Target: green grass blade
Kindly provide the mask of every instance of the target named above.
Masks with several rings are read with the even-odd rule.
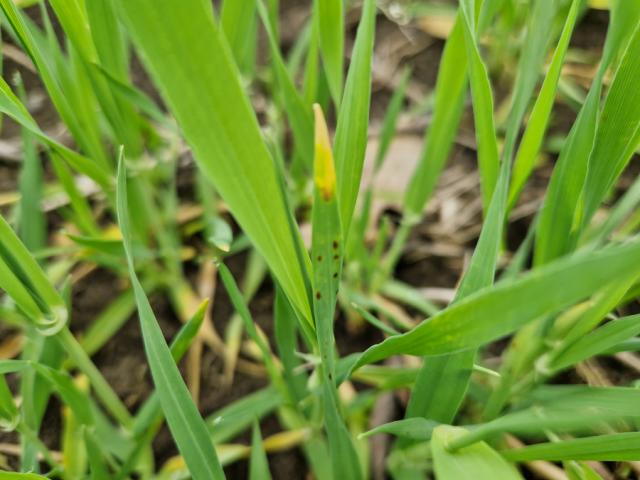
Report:
[[[418,375],[406,413],[406,417],[421,416],[444,423],[450,423],[454,418],[466,394],[476,355],[474,349],[461,352],[425,359]],[[469,295],[493,284],[501,247],[508,185],[509,162],[503,162],[499,179],[488,208],[485,221],[477,245],[470,262],[457,290],[454,303],[463,299]]]
[[[116,478],[119,479],[126,478],[134,467],[143,449],[150,445],[161,427],[164,417],[158,392],[156,391],[147,399],[137,414],[132,429],[135,440],[135,445],[129,451]],[[173,360],[178,364],[185,354],[198,332],[203,322],[208,305],[208,301],[204,301],[194,314],[181,328],[171,342],[170,349]]]
[[[108,0],[94,0],[87,2],[82,2],[86,11],[88,24],[90,28],[91,36],[96,52],[96,58],[100,60],[100,65],[113,76],[122,82],[127,82],[129,75],[129,58],[126,41],[112,6]]]
[[[501,452],[502,456],[511,461],[520,462],[539,460],[554,461],[577,460],[612,461],[637,461],[640,456],[640,433],[631,432],[606,435],[539,444]]]
[[[563,63],[580,8],[581,0],[573,0],[569,12],[542,86],[529,118],[528,123],[515,158],[508,203],[510,210],[514,205],[526,181],[533,170],[544,136],[550,117],[556,94],[556,90],[560,76]]]
[[[315,119],[314,195],[312,218],[312,245],[311,250],[313,262],[314,298],[314,310],[317,338],[324,371],[330,383],[335,384],[335,342],[333,325],[335,312],[336,297],[341,276],[343,252],[341,226],[336,187],[336,173],[326,124],[320,105],[314,105]]]
[[[551,178],[542,208],[536,236],[536,245],[534,253],[535,264],[546,263],[574,249],[577,242],[578,222],[575,218],[581,210],[579,203],[587,172],[587,168],[596,133],[603,77],[612,60],[625,45],[635,26],[635,22],[629,22],[628,18],[637,18],[637,2],[616,1],[612,5],[610,23],[605,44],[604,54],[588,95],[562,149]]]
[[[317,103],[314,107],[315,117],[314,197],[312,216],[312,248],[314,291],[314,312],[317,338],[321,360],[321,367],[323,382],[322,392],[325,420],[333,468],[333,473],[336,478],[350,478],[357,479],[362,477],[356,452],[339,412],[335,375],[335,341],[333,325],[335,313],[336,297],[341,276],[343,252],[341,227],[336,186],[336,173],[326,123],[320,107]]]
[[[636,241],[627,244],[611,247],[596,253],[585,253],[555,262],[547,267],[541,268],[515,280],[502,281],[494,286],[471,295],[424,322],[405,334],[390,338],[366,350],[356,363],[356,367],[370,363],[398,354],[425,355],[438,355],[478,347],[509,333],[533,320],[556,313],[568,306],[592,294],[613,279],[627,271],[629,263],[640,257],[640,244]]]
[[[161,405],[175,441],[189,468],[191,475],[196,479],[208,480],[225,478],[205,424],[193,402],[186,386],[174,361],[142,287],[137,278],[132,251],[126,190],[126,173],[121,155],[118,171],[117,194],[118,218],[122,233],[132,284],[138,307],[141,327],[146,351],[155,385],[159,395]]]
[[[638,277],[637,272],[632,270],[620,275],[607,286],[596,293],[577,315],[570,315],[557,319],[552,328],[547,334],[549,341],[556,342],[556,352],[561,352],[565,348],[587,335],[603,321],[610,312],[614,311],[619,304],[623,303],[625,295]]]
[[[587,168],[588,159],[596,129],[599,100],[601,86],[598,81],[592,88],[572,128],[560,154],[552,175],[541,211],[536,236],[536,241],[534,253],[534,261],[536,265],[544,264],[569,252],[575,247],[574,217],[580,196]]]
[[[386,433],[401,437],[408,438],[414,440],[427,440],[431,439],[434,428],[438,426],[438,422],[419,417],[414,417],[395,421],[383,424],[368,431],[361,435],[364,438],[377,434]]]
[[[269,23],[268,12],[262,0],[256,0],[259,15],[266,30],[270,48],[272,65],[280,91],[282,92],[282,99],[296,143],[299,153],[302,155],[306,165],[309,165],[313,155],[313,128],[312,117],[309,109],[298,92],[282,58],[274,33]]]
[[[477,146],[478,162],[481,180],[484,209],[488,208],[497,181],[499,168],[499,157],[493,112],[493,96],[487,70],[481,58],[477,43],[477,34],[475,24],[475,0],[461,0],[460,7],[464,19],[463,30],[469,68],[470,85],[472,94]]]
[[[417,289],[412,286],[396,280],[388,280],[382,287],[382,293],[386,296],[412,307],[424,314],[430,316],[436,314],[440,309],[434,304],[424,298]]]
[[[256,4],[257,0],[225,0],[222,5],[220,17],[220,24],[237,64],[242,72],[246,72],[253,68],[254,59],[250,56],[254,51],[254,45],[256,41]]]
[[[640,414],[635,407],[640,399],[638,390],[631,388],[599,388],[578,386],[574,387],[542,388],[539,398],[532,398],[533,405],[526,409],[504,415],[493,421],[476,426],[471,432],[449,443],[450,449],[459,449],[481,440],[485,440],[497,434],[505,432],[520,434],[544,433],[544,430],[583,432],[594,431],[603,422],[638,417]],[[545,399],[546,389],[551,394]]]
[[[156,122],[166,128],[172,131],[177,131],[175,123],[169,119],[161,109],[146,93],[132,85],[126,83],[116,77],[103,67],[97,64],[93,64],[89,67],[97,70],[96,74],[102,75],[109,85],[111,90],[115,97],[124,102],[128,103],[137,108],[143,113]]]
[[[273,410],[279,407],[282,403],[282,398],[275,388],[271,386],[250,394],[215,412],[207,417],[207,422],[213,442],[217,444],[225,442],[231,439],[243,431],[250,427],[255,420],[259,420]]]
[[[28,129],[22,128],[23,161],[19,179],[19,188],[20,194],[18,232],[21,239],[29,250],[36,251],[42,248],[46,245],[47,228],[46,219],[41,207],[43,188],[43,168],[38,154],[34,136]],[[19,95],[24,100],[27,96],[21,79],[18,75],[17,79]]]
[[[273,360],[273,355],[268,340],[263,337],[258,331],[247,304],[228,267],[224,263],[219,263],[218,266],[219,275],[231,300],[232,305],[241,318],[243,322],[248,335],[256,344],[262,356],[262,360],[271,380],[281,393],[284,389],[282,383],[280,370]]]
[[[69,82],[69,65],[59,69],[59,64],[65,62],[51,28],[47,33],[51,34],[48,40],[22,13],[11,0],[0,0],[0,6],[10,25],[13,32],[33,62],[50,97],[65,124],[69,128],[79,145],[103,167],[107,167],[109,163],[98,135],[95,113],[91,114],[93,118],[88,118],[85,104],[90,103],[86,97],[80,100],[75,96],[75,87],[71,90],[65,88],[73,85]],[[46,26],[50,26],[46,17]],[[41,9],[45,14],[47,9]]]
[[[94,432],[90,429],[85,428],[83,432],[87,454],[87,458],[91,474],[90,479],[93,480],[107,480],[110,478],[108,468],[104,459],[102,450]]]
[[[379,138],[379,142],[374,164],[374,171],[378,172],[382,165],[392,141],[395,135],[398,117],[401,112],[406,92],[411,76],[411,68],[405,68],[401,75],[397,86],[394,90],[393,94],[389,102],[383,119]]]
[[[62,400],[73,412],[79,422],[85,425],[93,425],[93,416],[90,405],[87,401],[85,393],[81,392],[74,384],[73,379],[67,374],[38,363],[31,363],[32,368],[51,385],[58,394]]]
[[[299,402],[306,394],[306,375],[303,373],[298,373],[294,370],[301,365],[301,360],[297,357],[295,353],[298,347],[297,336],[297,326],[295,316],[295,312],[290,305],[286,297],[282,292],[280,288],[277,288],[274,306],[274,333],[278,354],[283,367],[283,377],[289,393],[290,398],[295,402]]]
[[[4,374],[0,374],[0,431],[9,432],[14,430],[20,421],[20,414],[14,400],[12,393],[7,384]]]
[[[371,89],[372,61],[375,30],[376,4],[374,0],[365,0],[360,21],[358,28],[345,87],[344,98],[339,110],[334,142],[334,153],[338,186],[338,202],[340,209],[340,215],[345,241],[348,234],[360,186],[364,159],[367,143]]]
[[[61,157],[54,152],[50,154],[51,165],[63,189],[68,196],[73,214],[74,225],[78,227],[82,233],[92,236],[98,236],[100,230],[94,218],[94,216],[88,201],[81,193],[76,185],[74,176]]]
[[[457,132],[463,110],[467,83],[467,56],[465,48],[464,27],[464,19],[462,14],[458,13],[454,26],[445,45],[440,63],[435,89],[435,95],[432,122],[426,134],[424,148],[417,168],[411,180],[404,200],[405,216],[412,217],[420,216],[427,201],[431,195],[450,152]]]
[[[252,442],[249,466],[249,480],[270,480],[271,478],[267,457],[264,448],[258,422],[254,422],[252,432]]]
[[[344,4],[342,0],[314,0],[314,16],[318,26],[317,30],[319,38],[320,50],[332,97],[336,106],[340,105],[342,97],[343,79],[344,33]]]
[[[445,426],[441,426],[434,429],[431,445],[436,476],[440,480],[456,480],[464,478],[473,478],[477,480],[492,480],[496,479],[507,480],[521,480],[522,478],[515,468],[504,460],[499,454],[484,442],[478,443],[453,453],[447,451],[447,444],[465,434],[465,430],[460,428]]]
[[[531,96],[538,81],[540,72],[552,33],[553,20],[556,12],[557,2],[534,2],[531,8],[526,34],[519,60],[513,92],[510,111],[507,119],[505,143],[503,149],[502,159],[510,162],[524,116],[530,101]]]
[[[640,316],[636,315],[622,318],[610,322],[579,339],[553,358],[547,368],[553,371],[557,371],[563,369],[606,351],[618,344],[634,336],[640,334]]]
[[[637,25],[637,20],[640,14],[640,3],[636,0],[631,1],[619,0],[612,0],[609,8],[610,14],[610,25],[608,30],[601,61],[601,69],[607,68],[619,61],[624,49]]]
[[[402,222],[387,255],[384,268],[388,274],[392,271],[400,256],[413,226],[420,220],[424,207],[432,194],[452,148],[464,109],[464,103],[467,85],[467,59],[464,35],[464,19],[462,13],[458,12],[454,25],[443,50],[435,86],[433,115],[430,127],[426,130],[424,147],[417,166],[412,176],[404,197]]]
[[[67,321],[68,314],[65,302],[49,280],[39,265],[2,216],[0,216],[0,288],[6,291],[31,318],[35,325],[43,334],[52,335],[64,327]]]
[[[194,314],[180,329],[172,341],[170,347],[170,351],[172,358],[177,365],[185,354],[198,332],[203,322],[206,311],[208,307],[208,301],[204,301]],[[133,431],[136,435],[141,434],[148,429],[162,412],[158,394],[155,391],[146,401],[136,416]]]
[[[71,166],[79,172],[86,175],[108,191],[111,185],[111,179],[109,173],[98,164],[69,149],[58,142],[45,135],[19,100],[13,93],[4,80],[0,78],[0,111],[6,114],[22,126],[28,130],[41,141],[67,161]]]
[[[112,126],[127,141],[129,146],[136,155],[141,153],[144,136],[143,127],[149,127],[143,124],[135,109],[137,105],[124,96],[120,95],[115,82],[104,82],[102,72],[108,72],[108,76],[117,80],[120,85],[132,88],[129,76],[129,59],[128,45],[117,18],[113,7],[108,0],[98,0],[87,2],[83,2],[86,12],[92,40],[95,47],[97,62],[84,65],[88,68],[88,76],[92,78],[95,85],[99,85],[104,93],[113,97],[113,108],[119,117],[122,124]],[[93,71],[92,65],[99,65],[98,72]]]
[[[369,323],[374,327],[380,330],[388,335],[397,335],[401,333],[383,322],[366,310],[360,306],[352,302],[352,307]]]
[[[318,102],[317,96],[318,92],[318,87],[321,75],[319,64],[320,62],[319,41],[317,32],[318,26],[313,14],[310,23],[310,36],[304,68],[303,83],[302,87],[303,97],[306,104],[312,104]]]
[[[47,477],[32,473],[26,473],[6,472],[2,471],[4,472],[0,472],[0,478],[3,480],[45,480],[49,477]]]
[[[582,219],[583,226],[589,221],[623,170],[640,143],[640,137],[637,133],[640,127],[640,23],[636,28],[617,70],[606,98],[600,117],[593,150],[590,156],[587,176],[583,192],[584,198],[584,215]]]
[[[345,425],[338,408],[339,401],[335,387],[331,385],[327,381],[323,381],[321,387],[322,404],[324,408],[324,423],[327,435],[333,475],[333,478],[345,478],[359,480],[364,478],[362,472],[359,462],[358,456],[351,436]]]
[[[260,134],[259,126],[246,94],[240,82],[239,75],[220,31],[201,0],[171,0],[159,3],[152,0],[118,0],[115,4],[127,31],[132,37],[144,62],[175,116],[203,171],[211,180],[238,222],[265,259],[294,305],[307,320],[311,321],[310,303],[306,293],[304,277],[306,266],[291,260],[290,253],[295,251],[298,233],[292,235],[273,160]]]
[[[85,99],[93,95],[116,137],[118,142],[124,144],[130,155],[137,156],[142,150],[139,122],[130,106],[122,103],[115,99],[105,79],[90,66],[101,62],[92,35],[91,27],[84,3],[77,0],[67,1],[51,0],[50,4],[67,37],[69,45],[69,56],[73,66],[76,66],[74,86],[81,88],[86,86],[81,93],[80,98]],[[114,51],[119,50],[118,41],[120,37],[117,24],[113,25],[113,11],[111,9],[102,11],[103,16],[99,27],[108,28],[110,21],[116,30],[110,34],[113,40],[108,46]],[[103,41],[98,30],[96,40]],[[105,47],[101,45],[101,50],[104,56]],[[96,115],[89,111],[88,115]],[[79,98],[77,103],[82,103]],[[81,77],[84,81],[78,81]]]
[[[640,203],[640,176],[634,182],[615,205],[608,215],[606,219],[592,231],[588,232],[586,240],[595,244],[603,243],[605,239],[611,235],[615,230],[624,220],[630,214],[635,210]]]

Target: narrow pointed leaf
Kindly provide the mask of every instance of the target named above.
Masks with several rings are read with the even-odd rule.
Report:
[[[469,67],[469,75],[474,109],[473,107],[478,155],[478,162],[481,179],[483,198],[483,204],[486,210],[492,197],[494,188],[497,181],[499,168],[499,155],[493,113],[493,96],[487,70],[481,58],[476,39],[477,35],[475,24],[475,0],[461,0],[460,7],[464,19],[463,30]]]
[[[318,33],[320,42],[320,49],[332,97],[336,106],[340,105],[342,97],[343,77],[344,35],[344,5],[342,0],[314,0],[314,13],[318,27]]]
[[[585,253],[555,262],[544,268],[540,268],[520,278],[501,282],[489,289],[485,289],[469,296],[435,316],[423,322],[412,330],[402,335],[390,338],[366,350],[357,362],[356,367],[381,360],[395,354],[438,355],[477,347],[508,334],[531,321],[560,311],[564,308],[592,294],[612,279],[626,271],[630,262],[640,259],[640,243],[637,241],[609,248],[596,253]]]
[[[564,59],[576,21],[580,4],[580,0],[573,0],[560,39],[554,53],[544,81],[532,111],[515,159],[508,204],[510,208],[514,205],[523,186],[533,169],[543,140],[547,125],[551,117],[551,112],[555,99],[557,85],[559,80]]]
[[[171,0],[160,2],[149,0],[117,0],[115,4],[127,31],[131,35],[146,66],[178,122],[200,166],[228,205],[235,218],[262,254],[296,308],[310,321],[311,311],[305,288],[304,276],[307,266],[290,258],[298,242],[299,233],[291,229],[274,162],[261,136],[258,124],[219,26],[214,22],[208,6],[201,0]]]
[[[637,461],[640,457],[640,433],[634,432],[629,432],[568,440],[538,444],[517,449],[502,451],[501,454],[510,461],[521,462],[540,460],[554,461],[577,460],[612,461]]]
[[[373,49],[375,30],[376,4],[374,0],[365,0],[360,21],[358,28],[345,87],[344,100],[340,106],[334,142],[334,154],[336,166],[338,189],[338,201],[343,231],[343,237],[347,238],[359,190],[367,142],[371,88]]]
[[[186,386],[174,361],[143,289],[137,278],[132,252],[127,200],[126,175],[122,155],[118,167],[117,197],[118,215],[133,288],[138,308],[145,349],[162,408],[177,446],[184,458],[194,479],[205,480],[225,478],[205,424],[193,402]]]
[[[264,448],[259,426],[257,422],[254,422],[252,433],[252,442],[249,467],[249,480],[270,480],[271,478],[267,457]]]

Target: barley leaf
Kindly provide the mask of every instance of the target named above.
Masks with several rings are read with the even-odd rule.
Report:
[[[371,89],[371,78],[376,9],[375,0],[365,0],[360,21],[357,32],[345,88],[344,99],[340,107],[334,142],[334,154],[336,166],[338,187],[338,199],[344,239],[348,236],[351,221],[360,185],[367,140]]]
[[[32,473],[24,473],[8,472],[2,471],[4,472],[0,472],[0,479],[5,480],[45,480],[49,477],[47,477]]]
[[[640,334],[640,315],[634,315],[611,321],[587,335],[580,338],[558,354],[554,356],[547,368],[555,371],[563,369],[606,351],[618,344],[636,335]]]
[[[494,188],[497,181],[499,168],[499,155],[493,115],[493,96],[487,71],[480,55],[476,39],[477,35],[475,24],[475,0],[461,0],[460,7],[464,19],[463,28],[464,38],[469,66],[469,75],[472,94],[479,167],[483,197],[483,204],[486,210],[492,197]]]
[[[267,480],[271,479],[267,457],[264,448],[259,426],[258,422],[254,422],[252,432],[252,442],[249,467],[249,480]]]
[[[62,157],[66,161],[76,170],[92,179],[106,190],[109,190],[112,184],[110,174],[98,164],[75,152],[49,137],[43,133],[29,113],[2,78],[0,78],[0,111],[6,114],[34,135],[41,141]]]
[[[477,347],[508,334],[535,319],[556,313],[568,306],[592,294],[618,275],[627,271],[629,263],[640,257],[640,242],[635,242],[611,247],[596,253],[585,253],[555,262],[547,267],[537,269],[517,279],[502,281],[491,288],[482,290],[449,307],[433,317],[424,321],[412,330],[402,335],[390,338],[366,350],[356,363],[356,367],[377,361],[396,354],[427,355],[438,355]]]
[[[381,167],[396,132],[397,123],[398,117],[401,112],[406,92],[411,76],[411,68],[404,68],[397,85],[389,102],[383,120],[379,136],[379,141],[374,164],[374,171],[377,172]]]
[[[615,182],[624,169],[640,141],[640,137],[637,133],[640,126],[640,24],[638,24],[618,67],[606,98],[600,118],[592,152],[589,158],[588,171],[583,191],[584,199],[584,213],[582,224],[588,222]]]
[[[573,460],[616,461],[637,461],[640,456],[640,433],[634,432],[621,433],[538,444],[517,449],[501,451],[502,456],[511,461],[518,462],[524,462],[536,460],[558,461]]]
[[[343,80],[344,33],[344,6],[342,0],[314,0],[314,16],[318,26],[318,34],[319,38],[320,50],[332,97],[336,106],[340,105],[342,96]]]
[[[493,480],[497,478],[504,480],[521,480],[522,478],[515,468],[507,462],[494,450],[490,446],[483,442],[475,444],[452,453],[447,450],[447,444],[465,434],[465,430],[460,428],[445,426],[441,426],[434,429],[431,444],[436,475],[439,480],[457,480],[463,478],[473,478],[479,480]]]
[[[145,64],[175,116],[200,166],[228,205],[233,215],[265,259],[294,305],[307,320],[311,321],[310,303],[306,293],[304,278],[306,267],[290,257],[298,242],[298,231],[292,233],[274,162],[260,134],[260,129],[223,36],[207,8],[206,4],[200,0],[171,0],[158,3],[152,0],[118,0],[115,4],[126,29],[133,39]]]
[[[230,440],[235,436],[250,427],[255,420],[259,420],[273,410],[279,407],[282,403],[282,398],[275,388],[268,387],[245,396],[238,400],[209,415],[206,420],[210,431],[212,440],[217,444]]]
[[[554,53],[544,81],[532,111],[515,159],[508,204],[510,209],[514,205],[523,186],[535,166],[536,159],[541,146],[554,102],[557,85],[559,80],[564,59],[576,21],[580,4],[580,0],[573,0],[560,39]]]
[[[409,438],[413,440],[430,440],[433,431],[440,423],[420,417],[415,417],[386,423],[376,427],[362,434],[364,438],[377,434],[386,433],[401,437]]]
[[[465,48],[464,27],[464,19],[462,14],[458,13],[455,23],[443,50],[437,77],[432,121],[425,135],[425,144],[416,170],[412,177],[404,199],[405,216],[414,217],[421,215],[423,209],[434,189],[437,181],[451,150],[462,115],[467,84],[467,56]]]
[[[595,139],[603,77],[614,57],[625,45],[635,26],[629,18],[637,18],[638,1],[627,2],[623,0],[613,3],[603,57],[589,93],[562,149],[551,178],[542,208],[536,232],[536,245],[534,255],[535,264],[544,264],[574,249],[577,242],[577,221],[574,217],[578,216],[581,211],[579,202],[587,173],[587,167]]]
[[[0,288],[6,291],[30,318],[38,329],[44,334],[49,335],[56,333],[65,326],[68,316],[66,304],[31,254],[17,236],[4,218],[0,215]]]
[[[313,154],[313,128],[312,117],[308,107],[304,102],[297,90],[291,77],[288,72],[281,55],[280,50],[273,31],[269,22],[268,12],[262,0],[256,0],[259,14],[267,34],[271,55],[271,60],[276,78],[279,88],[282,93],[283,104],[288,116],[290,125],[299,151],[305,161],[305,164],[309,164]]]
[[[256,40],[256,0],[225,0],[222,5],[220,16],[220,24],[233,54],[239,67],[242,71],[246,71],[247,68],[252,67],[253,60],[250,55],[253,50],[253,44]]]
[[[337,292],[341,275],[342,259],[343,253],[340,215],[336,187],[336,174],[327,127],[320,106],[314,104],[315,122],[314,191],[314,200],[312,216],[312,252],[314,279],[314,313],[316,324],[316,332],[322,364],[323,386],[322,396],[324,401],[325,419],[335,478],[360,478],[361,474],[356,453],[338,409],[338,398],[335,386],[335,340],[333,327]]]
[[[601,388],[578,386],[574,387],[542,387],[539,392],[534,392],[531,407],[504,415],[490,422],[475,426],[471,432],[456,439],[450,444],[451,448],[458,449],[478,441],[487,439],[497,434],[506,432],[520,434],[542,433],[546,430],[582,432],[588,432],[599,425],[598,422],[603,422],[636,417],[640,415],[635,406],[640,399],[640,392],[632,388]]]
[[[196,480],[223,479],[224,475],[211,441],[206,426],[192,400],[188,390],[173,359],[144,291],[136,275],[132,250],[128,211],[126,177],[123,158],[121,154],[118,170],[117,196],[118,217],[126,253],[132,285],[136,299],[145,348],[155,386],[158,392],[162,408],[175,441],[189,468],[191,474]]]

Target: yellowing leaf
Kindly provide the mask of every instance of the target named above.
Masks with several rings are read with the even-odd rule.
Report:
[[[317,187],[320,191],[325,201],[331,200],[335,195],[336,176],[333,156],[326,122],[321,108],[318,104],[314,104],[315,128],[315,146],[314,169],[314,180]]]

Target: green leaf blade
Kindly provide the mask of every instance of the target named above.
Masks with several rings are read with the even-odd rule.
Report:
[[[193,401],[176,365],[143,289],[137,278],[133,262],[126,190],[126,171],[121,157],[118,172],[118,182],[117,197],[118,217],[121,229],[133,288],[138,308],[145,349],[162,408],[177,445],[185,460],[193,477],[200,480],[224,479],[225,477],[210,439],[208,430]]]

